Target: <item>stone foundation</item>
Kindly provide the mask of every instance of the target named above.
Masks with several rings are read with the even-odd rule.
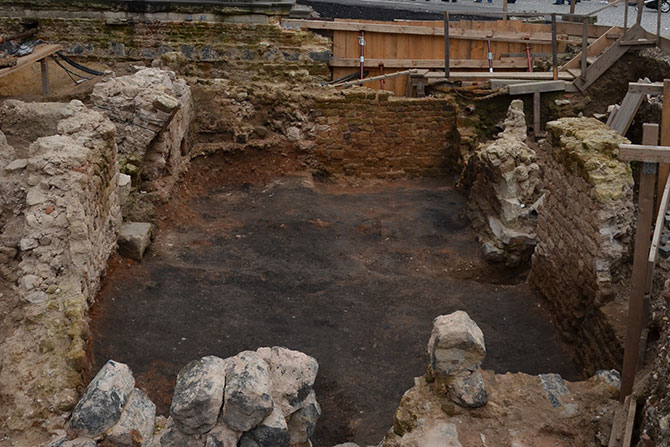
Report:
[[[604,306],[616,299],[617,282],[621,280],[622,268],[628,259],[634,220],[633,191],[633,177],[628,163],[617,160],[618,144],[628,141],[595,119],[577,118],[565,118],[547,123],[548,143],[543,146],[546,197],[539,209],[537,228],[537,245],[532,258],[530,281],[548,301],[565,338],[575,343],[579,353],[576,357],[589,374],[599,367],[617,368],[621,364],[622,354],[621,342],[603,312]]]

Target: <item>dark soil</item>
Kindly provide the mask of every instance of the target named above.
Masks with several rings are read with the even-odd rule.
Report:
[[[519,272],[500,272],[482,262],[474,236],[460,217],[465,201],[446,180],[401,181],[362,188],[320,184],[314,190],[303,186],[299,178],[288,178],[273,187],[255,168],[254,184],[240,183],[246,169],[223,157],[196,160],[175,201],[161,210],[161,230],[141,265],[122,260],[111,269],[98,299],[92,322],[94,372],[109,358],[129,364],[140,386],[147,391],[162,414],[167,414],[177,371],[192,359],[211,354],[226,358],[243,350],[278,345],[306,352],[319,360],[320,368],[315,389],[323,410],[313,444],[326,447],[349,440],[365,445],[378,443],[393,421],[393,413],[404,391],[411,387],[414,376],[423,375],[427,361],[426,346],[434,317],[463,308],[484,330],[488,353],[483,367],[501,372],[558,373],[573,381],[578,373],[540,301],[520,279]],[[281,165],[279,159],[267,169]]]

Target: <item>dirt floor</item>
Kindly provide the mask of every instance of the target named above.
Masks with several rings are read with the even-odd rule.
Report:
[[[190,360],[209,354],[227,357],[246,349],[279,345],[305,352],[319,360],[320,368],[315,389],[323,411],[313,442],[325,447],[350,440],[363,444],[377,444],[392,424],[392,417],[402,395],[425,370],[427,359],[426,347],[433,317],[463,308],[484,330],[488,353],[484,367],[495,371],[556,372],[573,381],[578,375],[567,348],[561,344],[542,303],[522,281],[523,272],[498,272],[483,263],[475,237],[460,217],[465,199],[454,190],[450,179],[403,181],[363,186],[349,186],[317,182],[313,188],[303,175],[275,180],[271,174],[260,175],[254,166],[267,165],[280,172],[287,157],[242,162],[225,156],[196,160],[174,200],[159,211],[160,233],[141,264],[115,258],[92,313],[92,352],[94,373],[109,358],[128,363],[163,415],[167,413],[176,372]]]

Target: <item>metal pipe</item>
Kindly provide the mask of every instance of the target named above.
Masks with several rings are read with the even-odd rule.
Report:
[[[663,1],[664,0],[657,0],[657,38],[656,43],[660,48],[661,38],[661,8]]]
[[[585,19],[582,23],[582,46],[581,69],[581,79],[584,80],[586,79],[586,73],[588,61],[588,20]]]
[[[530,47],[528,43],[527,42],[525,46],[526,52],[527,61],[528,67],[528,71],[532,73],[533,72],[533,68],[531,60],[530,49]]]
[[[379,74],[381,76],[385,75],[384,74],[384,66],[383,62],[381,62],[378,64]],[[380,81],[380,89],[384,89],[385,82],[385,78],[381,78]]]
[[[491,45],[491,41],[489,40],[487,40],[488,46],[488,58],[489,68],[489,72],[493,72],[493,58]]]
[[[629,5],[628,4],[628,0],[625,0],[624,19],[624,30],[623,28],[624,35],[627,30],[628,20],[628,9]]]

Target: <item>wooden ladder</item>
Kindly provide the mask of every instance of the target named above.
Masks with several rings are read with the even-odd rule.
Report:
[[[616,37],[608,37],[612,34],[616,33],[618,27],[614,26],[604,33],[587,47],[587,60],[589,65],[593,64],[602,53],[606,49],[612,45],[616,41]],[[565,64],[559,68],[559,72],[568,72],[579,77],[581,74],[581,65],[582,53],[581,51]]]
[[[620,58],[626,53],[631,46],[629,42],[634,42],[642,39],[645,35],[644,29],[638,25],[634,25],[622,36],[614,42],[610,44],[606,33],[601,36],[587,48],[587,57],[595,57],[584,73],[580,70],[581,64],[581,53],[566,64],[561,69],[565,68],[565,70],[576,77],[574,84],[579,90],[583,92],[601,76]],[[593,52],[589,51],[593,46]]]

